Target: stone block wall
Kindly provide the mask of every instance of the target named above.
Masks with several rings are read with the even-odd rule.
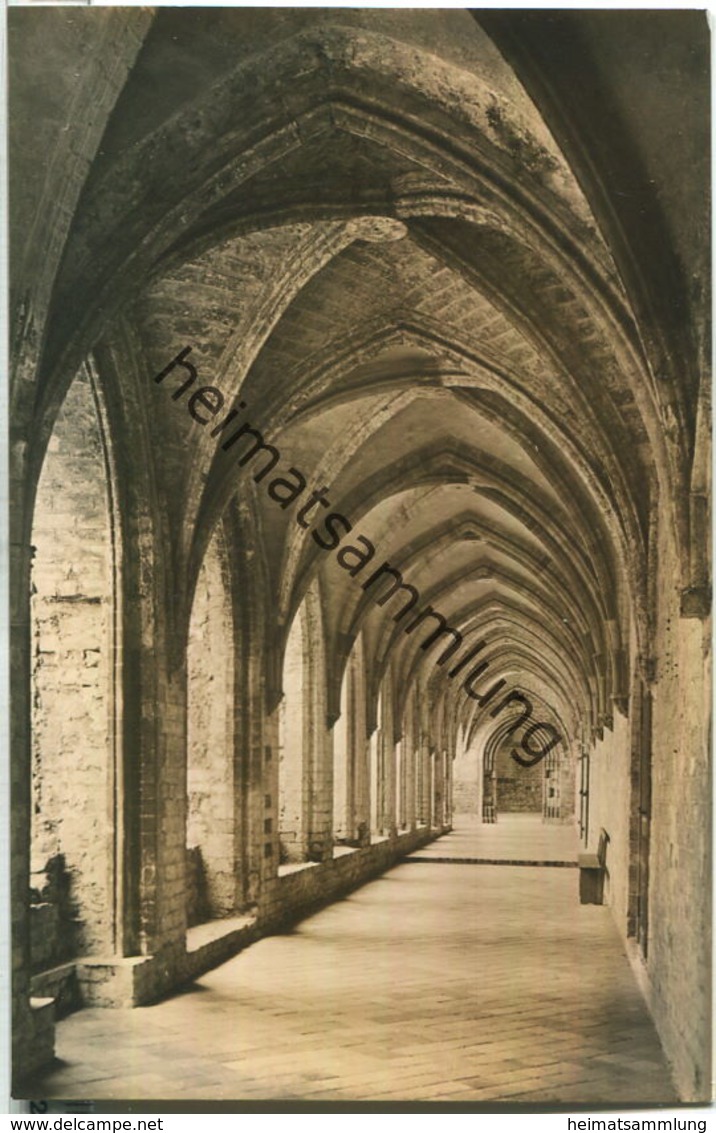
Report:
[[[454,813],[458,815],[463,814],[477,817],[481,815],[481,794],[475,781],[455,778],[453,785],[453,797]]]
[[[696,616],[684,617],[681,612],[672,544],[662,527],[659,548],[657,622],[655,629],[655,662],[647,682],[638,673],[637,658],[633,658],[632,690],[628,716],[615,710],[612,728],[606,728],[590,753],[589,848],[595,850],[601,827],[609,833],[607,898],[641,984],[683,1100],[702,1101],[710,1099],[711,997],[710,919],[711,915],[711,860],[710,837],[711,777],[710,760],[711,666],[709,621]],[[648,886],[639,883],[639,830],[648,832],[648,851],[640,868],[648,870]],[[648,698],[648,711],[641,703]]]
[[[189,861],[194,862],[193,877],[201,877],[204,888],[200,903],[203,919],[230,914],[235,908],[234,807],[235,778],[233,696],[234,674],[234,634],[226,566],[218,536],[214,533],[198,577],[190,622],[187,655],[188,708],[187,729],[187,845],[190,849]],[[197,907],[193,902],[191,918],[198,916]]]
[[[265,931],[273,930],[337,898],[382,873],[408,854],[432,841],[441,834],[447,832],[447,828],[433,829],[426,827],[364,847],[342,853],[329,862],[308,864],[304,868],[277,878],[267,884],[260,906],[259,923]]]
[[[629,897],[629,866],[630,844],[629,838],[630,792],[623,789],[617,796],[613,785],[630,781],[630,764],[631,722],[618,712],[614,718],[614,729],[605,729],[603,737],[593,748],[590,760],[589,827],[586,848],[596,853],[602,828],[609,836],[606,861],[608,878],[604,897],[612,907],[620,931],[625,935]]]
[[[463,814],[473,817],[482,817],[482,761],[476,749],[472,748],[465,749],[459,745],[453,764],[453,780],[452,784],[454,813],[458,815]]]
[[[707,1101],[711,1099],[711,861],[711,814],[712,792],[711,743],[711,619],[682,616],[678,591],[674,585],[669,546],[662,535],[660,555],[656,678],[652,688],[651,731],[651,838],[649,868],[649,922],[647,956],[637,961],[645,970],[645,990],[667,1055],[671,1060],[678,1085],[685,1099]]]
[[[496,756],[497,796],[497,813],[542,813],[543,803],[543,786],[544,770],[541,763],[531,767],[521,767],[511,757],[513,744],[502,746]]]
[[[348,812],[347,801],[349,784],[348,737],[347,714],[347,675],[345,675],[342,684],[340,710],[340,716],[333,726],[332,733],[333,760],[334,764],[333,773],[333,825],[334,837],[337,842],[345,841],[348,836]]]
[[[148,61],[160,74],[174,47],[161,39],[170,18],[149,11],[14,17],[13,212],[12,656],[14,1041],[28,1065],[51,1055],[51,1010],[27,998],[31,971],[74,956],[87,1003],[144,1002],[188,977],[186,924],[258,905],[257,922],[268,927],[360,882],[428,831],[370,846],[371,831],[391,831],[399,792],[402,828],[445,818],[443,760],[456,749],[425,679],[413,685],[414,721],[400,748],[410,772],[395,792],[395,728],[374,729],[373,710],[386,656],[377,624],[321,566],[330,608],[320,665],[288,673],[279,744],[277,644],[315,566],[293,512],[258,502],[255,461],[245,471],[240,495],[247,521],[232,550],[252,565],[227,588],[210,545],[189,621],[191,583],[214,526],[237,488],[206,427],[151,378],[188,342],[202,378],[242,396],[283,450],[352,503],[388,504],[430,469],[480,522],[453,553],[465,567],[477,552],[484,581],[501,592],[503,556],[516,549],[517,579],[538,622],[557,616],[545,693],[563,691],[565,715],[594,727],[589,846],[608,830],[609,899],[621,932],[632,937],[635,891],[635,823],[649,828],[649,888],[635,960],[684,1097],[701,1099],[709,1090],[709,626],[679,593],[705,602],[708,567],[697,536],[708,505],[708,476],[691,478],[709,445],[703,358],[705,326],[686,325],[706,290],[690,243],[705,248],[705,219],[681,174],[683,152],[700,147],[698,131],[661,166],[659,104],[652,119],[610,66],[624,131],[614,167],[582,142],[601,138],[603,108],[586,101],[565,131],[565,153],[532,144],[550,131],[509,65],[465,12],[443,40],[431,15],[332,16],[342,30],[298,10],[278,27],[266,13],[242,28],[213,27],[191,66],[191,85],[166,83],[154,109],[141,95]],[[349,802],[336,824],[339,837],[361,849],[330,861],[332,770],[324,668],[353,646],[360,654],[336,783]],[[408,499],[374,518],[377,541],[411,559],[432,527],[410,529]],[[465,752],[455,766],[454,807],[479,816],[483,785]],[[322,179],[330,157],[330,219],[280,191]],[[500,775],[504,808],[533,804],[537,780]],[[494,213],[466,214],[465,193],[481,181],[500,187]],[[233,228],[239,197],[250,218],[267,185],[279,219]],[[350,401],[364,378],[366,395],[382,397],[356,429]],[[648,744],[637,731],[636,678],[652,708]],[[704,86],[659,74],[693,111]],[[62,858],[68,885],[60,892],[34,880]],[[525,61],[538,92],[540,44],[527,35]],[[615,186],[644,171],[644,203]],[[551,115],[571,77],[555,65]],[[279,857],[318,865],[277,875]],[[491,362],[468,391],[483,342]],[[704,383],[702,437],[694,427],[699,381]],[[453,582],[426,554],[432,584]],[[310,56],[301,61],[298,28],[310,29]],[[341,410],[341,440],[320,405]],[[39,485],[46,432],[61,404]],[[390,207],[382,220],[361,215],[380,200]],[[97,370],[94,386],[84,371],[68,386],[82,359]],[[410,674],[412,639],[396,649]],[[636,751],[643,753],[649,775],[635,773]],[[101,387],[110,429],[94,404]],[[706,25],[691,44],[705,55]],[[238,633],[237,606],[253,624]]]
[[[31,873],[30,939],[32,970],[38,973],[57,966],[78,954],[78,930],[82,927],[72,893],[72,878],[66,868],[64,855],[58,854],[48,859],[44,869]]]
[[[107,852],[112,836],[111,801],[114,756],[111,719],[114,672],[112,625],[112,549],[103,451],[92,391],[87,376],[82,372],[74,381],[59,416],[39,483],[33,532],[32,609],[34,698],[32,708],[33,802],[32,841],[33,869],[42,870],[49,859],[63,854],[75,910],[74,949],[79,956],[104,949],[109,943],[109,893],[111,885]]]
[[[283,697],[279,709],[279,806],[280,862],[303,861],[306,856],[304,778],[306,751],[306,727],[304,693],[307,683],[307,658],[303,622],[305,612],[303,606],[295,616],[287,641],[283,671]]]
[[[191,927],[208,921],[211,916],[211,907],[206,869],[200,847],[187,847],[186,856],[186,905],[187,927]]]

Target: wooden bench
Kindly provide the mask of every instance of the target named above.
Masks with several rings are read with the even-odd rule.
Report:
[[[578,856],[580,904],[603,904],[604,890],[604,882],[607,875],[606,860],[607,847],[610,840],[607,830],[601,829],[596,853],[583,853]]]

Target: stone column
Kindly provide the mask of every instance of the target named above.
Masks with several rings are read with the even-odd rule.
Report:
[[[349,778],[352,783],[352,797],[351,801],[352,821],[351,841],[359,845],[370,845],[370,752],[366,723],[365,678],[362,651],[351,657],[349,672],[348,700],[348,746]]]

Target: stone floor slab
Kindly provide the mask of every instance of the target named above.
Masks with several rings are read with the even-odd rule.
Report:
[[[405,863],[296,926],[290,933],[262,939],[197,982],[196,990],[154,1006],[128,1011],[84,1010],[58,1025],[58,1052],[63,1064],[37,1082],[37,1097],[70,1097],[90,1093],[96,1099],[263,1099],[296,1098],[362,1100],[546,1101],[571,1104],[673,1104],[676,1099],[654,1029],[634,979],[608,908],[579,906],[576,871],[533,867],[509,867],[423,861]],[[492,836],[509,855],[528,836],[539,839],[539,853],[566,853],[567,835],[562,827],[552,839],[525,821]],[[435,847],[472,857],[476,839],[487,845],[484,833],[473,828],[444,837]]]

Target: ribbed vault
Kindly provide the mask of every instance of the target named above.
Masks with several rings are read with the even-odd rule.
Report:
[[[664,631],[654,571],[668,546],[669,592],[688,612],[704,611],[707,562],[699,543],[706,521],[705,396],[696,389],[693,355],[680,362],[681,331],[649,322],[665,294],[651,296],[603,176],[573,146],[568,122],[500,23],[455,10],[426,10],[163,9],[139,21],[121,56],[127,74],[109,85],[87,135],[69,220],[58,210],[41,295],[28,285],[39,246],[34,235],[19,258],[14,303],[13,403],[22,462],[18,545],[29,543],[35,488],[57,417],[78,368],[88,364],[105,401],[121,522],[116,541],[127,549],[122,598],[132,658],[153,650],[166,665],[151,694],[178,714],[192,607],[208,608],[204,567],[213,540],[220,542],[236,653],[236,735],[261,749],[282,698],[290,627],[301,624],[311,649],[293,646],[292,678],[330,734],[345,704],[364,697],[364,719],[349,726],[371,748],[378,782],[396,744],[423,743],[445,768],[459,747],[493,755],[510,734],[526,760],[556,750],[564,763],[626,726],[634,691],[654,681],[657,634]],[[141,907],[126,935],[128,952],[151,938],[152,901],[135,881]],[[21,155],[13,166],[16,225],[32,228],[19,187],[33,156]],[[304,757],[314,778],[327,755],[315,730]],[[151,797],[155,781],[137,756],[127,776]],[[130,876],[146,850],[139,834],[127,839]],[[242,812],[239,844],[251,846],[259,821]],[[143,670],[122,676],[138,703]],[[136,711],[144,738],[154,726],[145,705]],[[308,828],[295,837],[319,858]],[[439,826],[449,802],[433,799]],[[236,886],[251,895],[253,873]]]
[[[252,485],[261,456],[242,469],[216,436],[161,389],[152,390],[155,474],[169,510],[175,571],[190,573],[183,612],[212,530],[234,494],[250,492],[279,617],[269,669],[278,673],[284,637],[312,579],[319,578],[332,666],[341,673],[350,642],[364,629],[374,696],[389,665],[407,681],[433,680],[448,695],[420,633],[403,634],[390,603],[379,605],[361,584],[385,560],[462,634],[485,634],[493,661],[519,686],[536,669],[550,690],[546,698],[589,735],[604,725],[624,696],[622,655],[634,631],[644,657],[650,617],[646,578],[650,515],[677,475],[664,450],[664,401],[643,352],[634,315],[602,234],[576,179],[530,99],[480,28],[463,13],[445,13],[443,55],[408,18],[355,15],[292,13],[268,36],[264,14],[247,21],[219,10],[196,25],[188,82],[170,83],[145,111],[141,101],[162,68],[167,34],[187,45],[194,14],[159,13],[88,178],[57,277],[58,317],[49,325],[37,410],[48,428],[73,358],[91,343],[122,334],[135,342],[137,368],[152,378],[186,345],[203,384],[213,386],[305,482],[301,505],[320,489],[311,524],[331,512],[376,550],[366,573],[343,569],[295,518],[296,512]]]

